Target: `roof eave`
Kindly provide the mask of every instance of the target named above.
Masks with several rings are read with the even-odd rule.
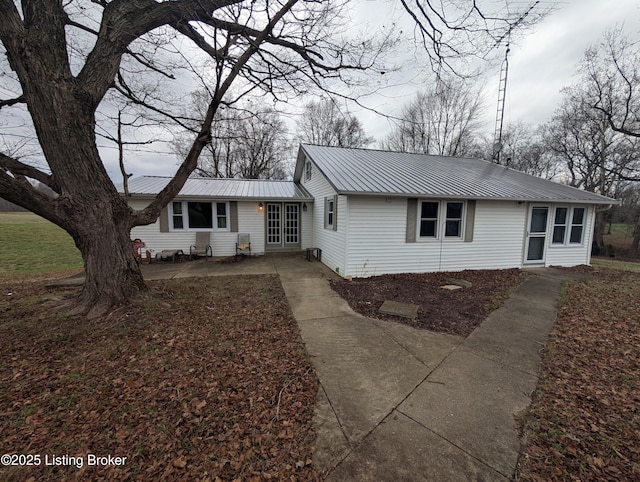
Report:
[[[314,202],[314,198],[310,196],[298,197],[281,197],[259,196],[247,196],[243,197],[235,196],[184,195],[178,195],[172,199],[183,200],[188,200],[192,199],[196,200],[209,199],[214,200],[237,201],[257,201],[268,202],[272,201],[277,202]],[[124,193],[118,193],[123,197],[141,199],[154,199],[157,194],[149,193],[130,193],[129,196],[125,196]]]
[[[384,197],[407,198],[457,199],[470,200],[503,201],[528,202],[551,203],[587,204],[598,205],[616,205],[621,203],[617,200],[604,197],[600,200],[595,200],[559,198],[542,198],[520,197],[481,196],[437,194],[433,193],[399,193],[371,192],[353,191],[337,190],[338,195]]]

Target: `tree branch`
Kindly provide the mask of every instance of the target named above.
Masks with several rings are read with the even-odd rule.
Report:
[[[0,108],[5,107],[11,106],[20,103],[25,103],[26,101],[23,94],[18,97],[13,99],[10,99],[0,100]]]
[[[25,176],[31,178],[40,182],[55,190],[55,183],[52,175],[49,175],[33,167],[23,163],[13,158],[2,153],[0,153],[0,170],[10,173],[15,176]]]
[[[162,208],[176,196],[186,181],[189,175],[194,171],[197,166],[198,159],[205,145],[210,142],[212,122],[219,106],[234,81],[251,58],[258,50],[260,45],[270,36],[274,28],[287,12],[291,10],[298,0],[288,0],[273,17],[261,32],[257,35],[255,39],[237,59],[224,81],[220,83],[210,103],[198,135],[185,159],[179,167],[175,175],[146,208],[134,214],[131,226],[147,224],[155,221],[159,215]]]

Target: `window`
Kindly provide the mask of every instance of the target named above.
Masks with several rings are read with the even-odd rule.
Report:
[[[173,230],[229,230],[229,214],[228,203],[218,202],[182,201],[182,202],[171,202],[171,217]]]
[[[305,181],[307,181],[311,179],[312,175],[312,165],[310,161],[307,161],[305,165]]]
[[[337,195],[333,196],[324,198],[324,228],[332,230],[337,231],[337,205],[338,199]]]
[[[446,209],[445,232],[445,237],[460,237],[462,232],[462,224],[463,202],[446,202]]]
[[[421,202],[420,229],[419,237],[426,237],[437,238],[437,229],[439,206],[439,202]]]
[[[419,232],[419,237],[427,239],[429,238],[438,239],[440,238],[439,228],[440,220],[444,218],[444,238],[462,238],[463,225],[464,202],[458,201],[449,201],[445,202],[433,201],[422,201],[420,205]]]
[[[573,208],[573,213],[572,218],[570,235],[569,242],[571,244],[581,244],[583,239],[584,226],[585,220],[585,210],[584,206],[579,208]]]
[[[564,207],[558,207],[555,212],[553,233],[552,238],[552,244],[564,244],[565,240],[568,208]]]
[[[172,213],[173,229],[184,229],[183,219],[182,212],[182,202],[172,202]]]
[[[578,244],[582,244],[585,225],[585,220],[586,208],[582,207],[576,207],[572,208],[566,207],[557,207],[555,211],[553,232],[552,235],[552,244],[557,245]]]
[[[187,202],[189,229],[213,229],[212,208],[212,203],[198,202]]]
[[[216,213],[217,229],[227,229],[227,207],[226,203],[216,203]]]
[[[335,202],[333,199],[329,199],[327,203],[327,226],[328,226],[332,227],[334,223],[335,207]]]

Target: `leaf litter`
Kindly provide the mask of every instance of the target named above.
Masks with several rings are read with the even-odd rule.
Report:
[[[317,386],[315,375],[277,276],[233,276],[149,282],[151,296],[140,305],[118,311],[118,315],[95,321],[56,315],[42,309],[43,305],[63,298],[70,293],[46,288],[43,283],[16,279],[0,282],[0,385],[2,452],[12,454],[66,455],[84,458],[84,467],[60,466],[0,467],[0,479],[7,480],[318,480],[317,474],[311,462],[315,432],[312,422]],[[87,455],[128,457],[122,466],[86,466]]]
[[[589,281],[574,282],[568,285],[543,363],[540,380],[529,411],[522,419],[523,439],[516,479],[536,481],[557,480],[640,480],[640,274],[606,269],[595,270],[587,268],[596,278]]]

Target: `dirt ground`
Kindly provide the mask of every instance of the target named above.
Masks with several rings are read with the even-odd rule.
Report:
[[[424,329],[463,336],[468,336],[486,317],[491,311],[495,310],[526,277],[526,273],[518,269],[505,270],[473,270],[451,273],[404,274],[380,276],[348,280],[332,280],[331,287],[343,297],[356,312],[368,317],[398,322]],[[414,304],[419,306],[417,318],[409,319],[380,313],[379,309],[385,300]],[[468,281],[472,286],[451,291],[441,288],[458,280]]]

